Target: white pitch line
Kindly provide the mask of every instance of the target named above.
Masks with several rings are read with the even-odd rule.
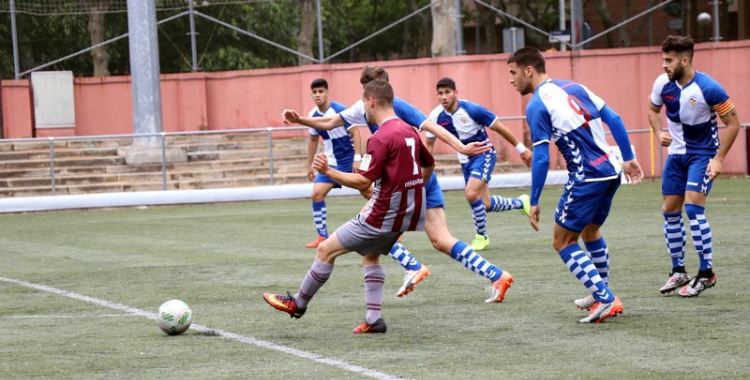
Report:
[[[192,324],[191,329],[204,333],[211,333],[232,340],[248,344],[293,355],[338,368],[365,376],[383,380],[402,380],[402,378],[390,375],[370,369],[350,364],[336,359],[326,357],[321,355],[284,346],[254,338],[245,336],[219,329],[213,329],[203,325]],[[41,291],[59,295],[113,309],[122,311],[126,313],[151,319],[156,319],[156,314],[136,308],[67,291],[47,286],[9,278],[0,277],[0,281],[17,285]]]
[[[52,319],[75,318],[88,318],[111,317],[132,317],[135,315],[129,314],[48,314],[46,315],[12,315],[0,316],[0,319]]]

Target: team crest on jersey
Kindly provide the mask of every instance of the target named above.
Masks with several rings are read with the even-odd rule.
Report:
[[[690,97],[689,100],[691,106],[695,106],[697,102],[697,99],[694,97]]]
[[[466,125],[470,123],[469,120],[468,120],[465,118],[461,118],[460,121],[463,125]]]

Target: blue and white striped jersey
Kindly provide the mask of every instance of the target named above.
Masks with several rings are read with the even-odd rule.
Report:
[[[534,145],[545,143],[554,142],[563,156],[572,180],[580,182],[600,181],[619,177],[622,167],[606,139],[600,112],[605,106],[605,102],[584,86],[573,82],[549,79],[538,86],[527,106],[527,120],[529,124]]]
[[[472,142],[479,142],[488,140],[488,136],[485,128],[490,126],[497,120],[497,116],[486,108],[476,103],[466,100],[458,100],[458,109],[452,114],[443,108],[442,104],[438,106],[430,113],[429,118],[447,130],[463,143],[468,144]],[[458,153],[458,160],[463,163],[468,162],[468,158],[465,154]],[[433,133],[427,133],[428,138],[435,138]]]
[[[313,128],[309,128],[309,134],[313,136],[320,136],[323,140],[325,150],[328,160],[328,164],[334,166],[352,166],[355,152],[353,140],[347,129],[352,127],[350,124],[349,127],[341,126],[328,131],[317,130]],[[327,117],[334,116],[347,108],[339,102],[332,101],[330,106],[326,111],[321,113],[316,106],[309,112],[308,116],[313,117]]]
[[[421,130],[422,124],[427,120],[427,116],[418,109],[407,102],[399,98],[394,98],[393,107],[397,116],[408,124]],[[349,108],[339,113],[343,120],[350,125],[367,125],[373,135],[378,129],[378,125],[367,123],[363,101],[359,100]]]
[[[666,106],[666,113],[668,121],[668,128],[673,141],[667,150],[671,154],[701,153],[714,155],[719,147],[719,141],[717,121],[717,114],[721,115],[732,110],[733,105],[723,87],[705,73],[695,71],[695,77],[686,86],[682,87],[675,81],[670,81],[666,73],[659,76],[655,81],[650,99],[653,105],[657,107]]]

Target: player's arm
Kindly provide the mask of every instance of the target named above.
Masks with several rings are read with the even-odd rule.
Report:
[[[719,115],[726,128],[723,134],[720,147],[716,155],[710,161],[707,169],[707,173],[711,179],[715,178],[721,173],[723,165],[723,161],[730,149],[739,133],[740,127],[739,119],[735,109],[732,105],[731,110]]]
[[[444,128],[431,120],[427,119],[421,125],[420,129],[431,133],[449,145],[458,152],[471,156],[481,154],[491,149],[492,147],[489,143],[489,141],[479,142],[473,142],[468,144],[464,144]]]
[[[668,132],[663,130],[663,125],[661,113],[661,107],[655,105],[651,102],[649,102],[649,107],[647,113],[648,119],[651,127],[657,139],[661,145],[666,147],[670,145],[672,140],[671,136]]]
[[[358,173],[345,173],[329,167],[328,164],[326,155],[323,153],[319,153],[314,156],[313,167],[321,173],[324,174],[333,180],[345,186],[356,189],[360,191],[367,191],[371,186],[374,181]]]
[[[297,111],[285,109],[282,113],[282,117],[285,123],[290,124],[302,124],[302,125],[320,130],[331,130],[337,127],[345,125],[343,118],[338,114],[328,117],[304,117],[295,112]]]
[[[528,167],[531,163],[532,157],[532,153],[523,143],[518,140],[511,130],[502,123],[499,118],[495,118],[494,122],[488,128],[499,134],[507,141],[512,145],[513,145],[521,157],[522,160]]]
[[[434,171],[435,165],[435,159],[431,153],[431,149],[428,149],[422,141],[423,140],[419,139],[419,161],[422,172],[423,179],[425,183],[430,179]],[[428,139],[428,141],[432,140],[434,145],[434,139]]]
[[[602,121],[608,125],[613,137],[619,148],[624,162],[623,167],[627,180],[635,184],[639,183],[643,177],[643,173],[639,164],[635,158],[635,155],[632,149],[626,128],[620,117],[616,112],[605,104],[600,111]]]
[[[427,149],[430,153],[433,153],[436,140],[435,136],[428,133],[427,133],[425,137],[425,145]]]
[[[310,182],[314,181],[315,173],[312,164],[314,155],[316,154],[319,143],[319,135],[315,135],[309,134],[308,144],[307,159],[308,179]]]
[[[531,207],[529,215],[530,224],[536,231],[540,231],[538,223],[540,219],[541,210],[538,204],[549,170],[549,140],[538,141],[534,146],[533,158],[531,166],[532,177],[531,186],[530,203]]]
[[[353,162],[354,160],[352,171],[357,172],[359,168],[361,161],[362,157],[361,152],[361,138],[360,129],[357,127],[351,127],[347,130],[351,137],[354,149],[354,157]]]

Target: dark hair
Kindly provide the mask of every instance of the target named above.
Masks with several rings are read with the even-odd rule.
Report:
[[[436,87],[439,91],[440,88],[449,88],[453,90],[454,91],[456,91],[456,86],[455,81],[448,77],[444,77],[438,81]]]
[[[387,71],[381,67],[377,66],[365,66],[361,72],[360,83],[363,85],[375,80],[381,79],[387,82],[389,81],[389,77]]]
[[[546,73],[545,60],[540,51],[536,48],[527,46],[519,49],[510,55],[507,62],[509,63],[515,63],[518,67],[523,68],[530,66],[534,68],[538,73],[542,74]]]
[[[694,52],[694,40],[690,37],[686,36],[670,35],[663,41],[662,46],[662,52],[666,53],[670,52],[674,52],[682,56],[687,55],[692,59]]]
[[[363,95],[364,98],[370,97],[374,98],[378,104],[383,105],[392,105],[394,98],[394,92],[392,87],[389,82],[383,79],[376,79],[364,84]]]
[[[313,80],[310,87],[312,88],[310,89],[318,88],[322,87],[328,90],[328,84],[326,80],[322,78],[318,78],[318,79]]]

